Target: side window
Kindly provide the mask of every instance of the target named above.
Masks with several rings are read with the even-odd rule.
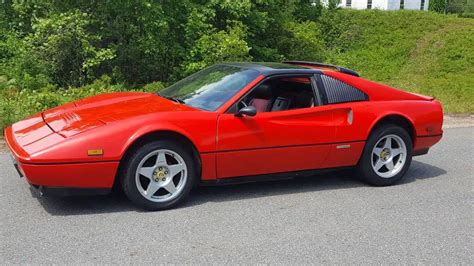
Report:
[[[257,110],[257,112],[273,112],[290,110],[313,107],[317,103],[312,85],[311,78],[309,77],[276,77],[265,81],[252,90],[249,94],[242,98],[236,109],[239,109],[247,105],[250,106],[254,106]]]
[[[339,103],[359,101],[364,101],[368,100],[368,96],[363,92],[358,89],[343,82],[339,80],[326,75],[321,75],[321,77],[327,99],[328,104],[332,104]]]

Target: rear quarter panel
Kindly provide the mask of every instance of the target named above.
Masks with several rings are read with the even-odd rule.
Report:
[[[367,101],[369,102],[346,103],[339,105],[343,107],[351,108],[353,112],[353,122],[351,126],[349,123],[340,123],[337,128],[336,137],[336,142],[344,142],[356,140],[366,140],[369,136],[371,131],[378,122],[387,117],[393,115],[397,115],[406,118],[413,126],[414,130],[413,135],[417,137],[429,136],[442,134],[442,129],[443,117],[441,107],[437,102],[431,101]]]
[[[358,77],[353,76],[338,72],[330,71],[324,71],[325,74],[340,80],[365,92],[369,97],[369,101],[364,102],[346,103],[340,105],[353,108],[353,122],[357,132],[351,132],[351,127],[342,125],[338,130],[337,138],[343,141],[347,141],[346,137],[357,139],[367,139],[372,129],[379,121],[388,116],[393,115],[398,115],[407,119],[412,125],[414,129],[413,135],[416,143],[418,137],[438,136],[442,134],[443,114],[441,103],[432,97],[420,95],[404,91]]]

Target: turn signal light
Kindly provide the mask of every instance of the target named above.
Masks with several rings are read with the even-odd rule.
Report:
[[[91,149],[93,150],[88,150],[87,152],[88,156],[102,156],[103,154],[103,150],[101,149]]]

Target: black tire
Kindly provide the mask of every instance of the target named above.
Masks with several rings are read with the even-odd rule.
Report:
[[[394,184],[400,181],[408,170],[412,160],[412,142],[411,138],[404,128],[391,124],[386,124],[377,127],[371,134],[365,146],[361,157],[357,166],[357,173],[359,178],[366,183],[376,186],[386,186]],[[383,138],[389,135],[396,135],[405,143],[406,149],[406,156],[404,164],[399,172],[395,175],[391,177],[382,177],[372,168],[373,150],[376,144]]]
[[[136,205],[144,209],[152,211],[168,209],[176,206],[184,201],[195,184],[198,177],[197,172],[196,165],[190,152],[179,144],[171,141],[164,140],[150,142],[135,150],[129,155],[124,163],[124,166],[120,168],[122,172],[120,174],[122,188],[126,196]],[[168,201],[160,202],[154,202],[144,197],[139,190],[136,183],[136,173],[140,163],[145,156],[159,149],[164,149],[172,151],[182,157],[186,165],[186,170],[188,175],[182,189],[176,197]]]

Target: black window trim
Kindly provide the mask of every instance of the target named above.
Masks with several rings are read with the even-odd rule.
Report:
[[[320,105],[326,105],[328,104],[328,100],[324,84],[323,83],[321,76],[323,74],[315,74],[314,77],[314,79],[317,85],[317,92],[319,96],[321,103],[320,101]]]
[[[351,85],[341,80],[328,75],[325,76],[327,76],[337,80],[338,81],[343,83],[363,93],[366,97],[365,98],[367,99],[363,100],[343,101],[344,102],[329,103],[326,92],[326,88],[322,80],[321,75],[326,75],[322,73],[320,74],[315,74],[316,79],[318,82],[318,87],[319,92],[322,96],[323,104],[321,105],[328,105],[339,104],[355,102],[363,102],[370,101],[370,98],[368,94],[354,86]]]
[[[234,114],[238,111],[236,105],[244,98],[250,94],[250,93],[264,82],[274,78],[287,77],[305,77],[310,78],[310,82],[313,92],[313,94],[315,98],[318,102],[317,103],[314,107],[320,106],[324,105],[322,101],[320,101],[321,97],[319,90],[319,84],[315,79],[315,74],[276,74],[267,76],[266,77],[256,84],[243,95],[238,99],[224,112],[222,113],[227,114]],[[298,108],[301,109],[307,109],[305,108]]]

